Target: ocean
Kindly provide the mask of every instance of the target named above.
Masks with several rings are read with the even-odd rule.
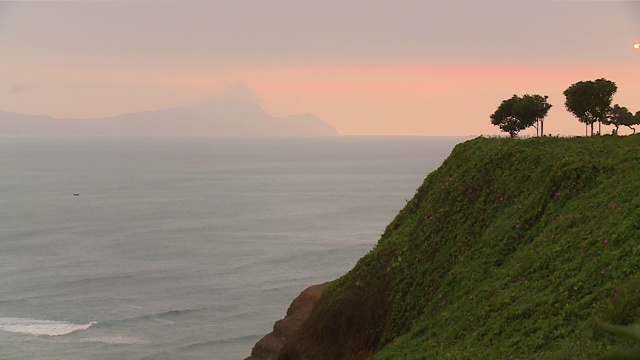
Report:
[[[0,138],[0,359],[212,359],[216,360],[245,359],[256,341],[272,330],[273,323],[284,316],[291,301],[307,286],[335,279],[352,268],[376,243],[384,229],[414,193],[426,175],[440,165],[455,145],[467,137],[362,137],[235,139],[31,138]]]

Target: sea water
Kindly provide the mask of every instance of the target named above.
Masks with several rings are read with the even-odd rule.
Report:
[[[250,355],[253,344],[272,329],[273,323],[284,316],[291,301],[307,286],[338,278],[375,245],[385,227],[412,196],[426,175],[437,167],[463,138],[403,137],[334,137],[330,138],[211,139],[18,138],[0,138],[0,359],[242,359]]]

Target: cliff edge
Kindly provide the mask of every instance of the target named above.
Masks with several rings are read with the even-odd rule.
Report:
[[[602,334],[594,325],[599,318],[614,324],[634,323],[640,319],[640,177],[640,136],[620,137],[606,136],[593,138],[535,138],[524,140],[478,138],[458,145],[440,167],[426,178],[413,197],[388,226],[376,246],[347,273],[327,287],[304,322],[289,337],[276,358],[296,360],[315,359],[594,359],[608,351],[627,347],[622,341]]]

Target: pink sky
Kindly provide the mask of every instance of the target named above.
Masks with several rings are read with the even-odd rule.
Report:
[[[488,120],[501,101],[515,94],[535,93],[549,96],[552,108],[545,124],[545,133],[584,134],[584,127],[564,109],[563,91],[574,82],[604,77],[617,83],[619,89],[613,100],[634,112],[640,109],[640,51],[634,51],[631,44],[640,39],[640,3],[600,2],[496,2],[488,1],[434,2],[402,1],[393,6],[380,0],[363,9],[358,2],[329,2],[310,11],[295,1],[276,0],[267,8],[259,1],[220,2],[28,3],[0,3],[0,109],[30,114],[48,114],[58,117],[93,117],[185,105],[218,95],[234,84],[244,84],[253,90],[253,96],[270,114],[314,113],[335,127],[342,135],[472,135],[500,133]],[[585,15],[602,19],[601,27],[583,27]]]
[[[269,94],[263,97],[265,107],[276,114],[291,109],[291,94],[298,90],[303,100],[294,110],[302,113],[306,108],[326,119],[336,119],[342,134],[359,134],[360,129],[367,128],[374,134],[412,135],[417,134],[444,135],[493,134],[499,131],[489,123],[489,115],[496,109],[500,102],[514,94],[537,93],[549,96],[549,102],[554,105],[549,114],[545,129],[547,133],[580,134],[584,128],[565,110],[563,91],[570,85],[578,81],[604,77],[616,82],[620,88],[613,101],[636,111],[640,109],[640,67],[631,65],[611,67],[604,66],[546,65],[507,66],[489,65],[444,65],[440,66],[409,66],[325,68],[299,69],[298,80],[272,81],[266,80],[250,84],[260,94]]]

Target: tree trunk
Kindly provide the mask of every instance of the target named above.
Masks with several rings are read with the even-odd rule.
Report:
[[[544,137],[543,126],[544,128],[544,121],[542,121],[544,120],[540,121],[540,136],[543,137]]]
[[[594,123],[591,123],[591,137],[595,136],[594,135]]]
[[[598,124],[599,124],[598,131],[598,136],[601,136],[601,122],[599,119]]]

